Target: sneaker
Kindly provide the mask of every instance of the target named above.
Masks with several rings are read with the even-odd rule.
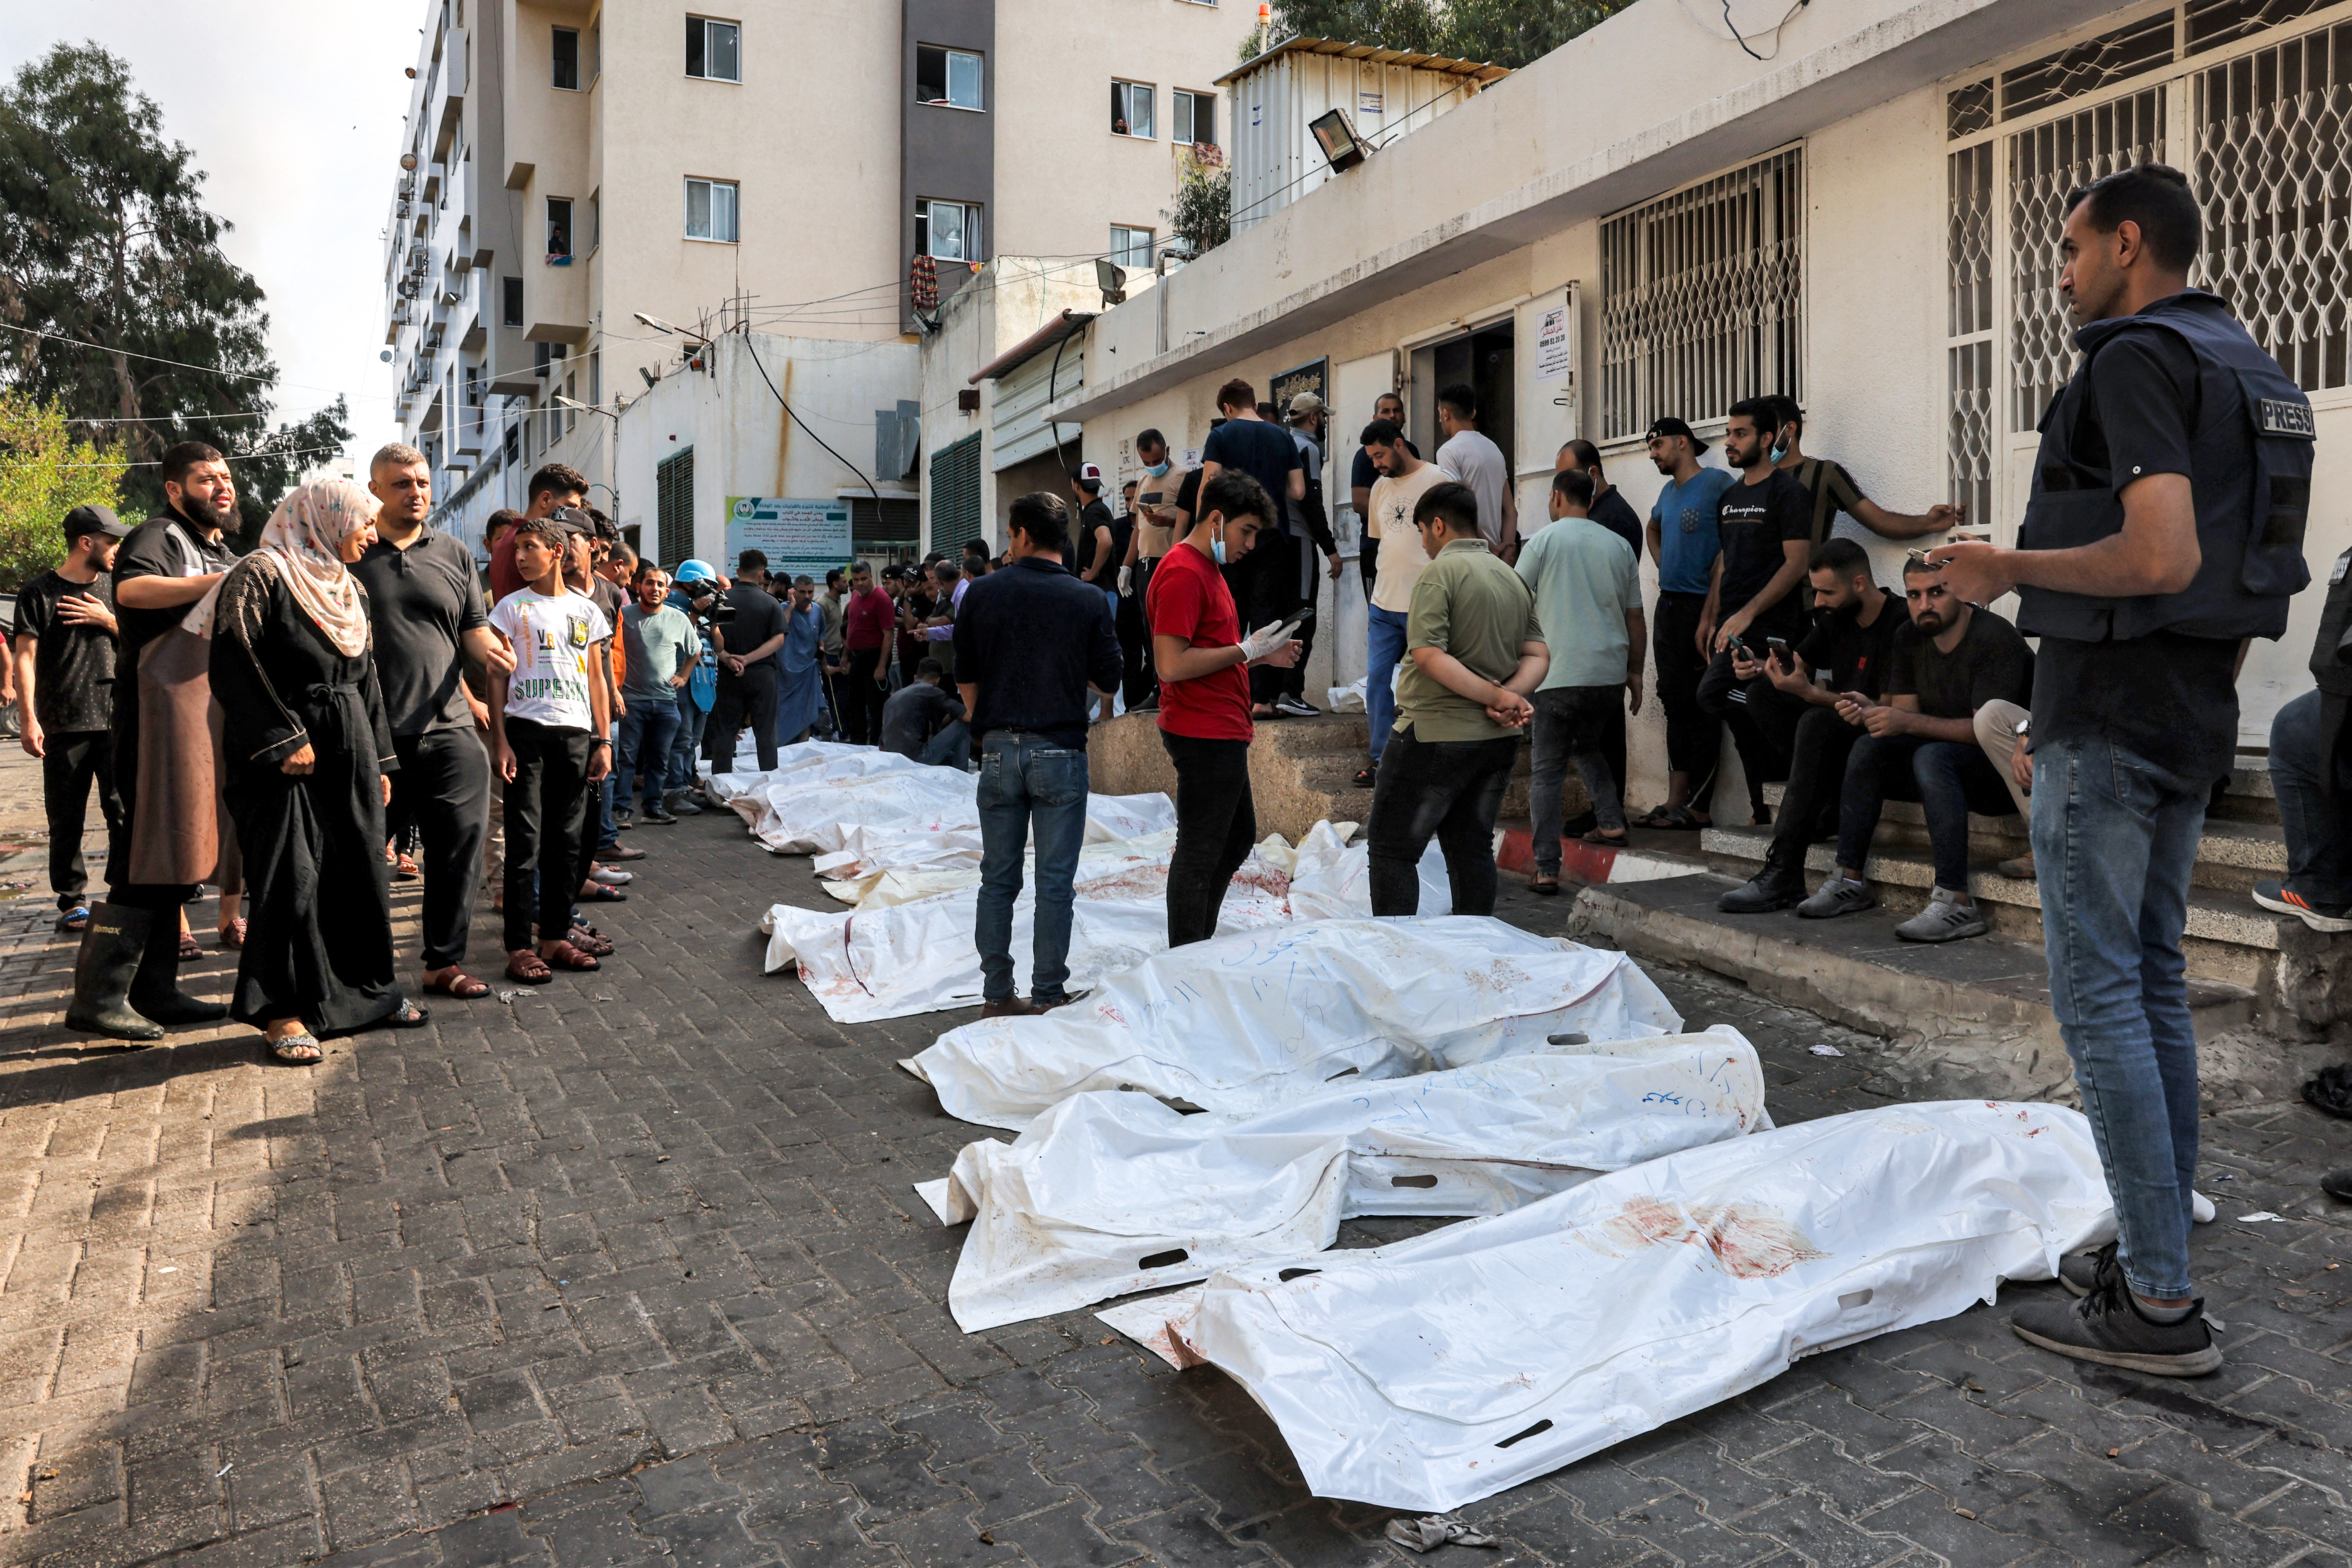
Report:
[[[2275,912],[2295,916],[2315,931],[2335,933],[2352,931],[2352,906],[2325,905],[2312,903],[2277,880],[2255,884],[2252,895],[2257,905]]]
[[[614,813],[614,816],[616,831],[630,831],[635,826],[634,814],[629,808],[616,808]]]
[[[1989,928],[1979,910],[1972,904],[1961,905],[1948,890],[1939,888],[1933,889],[1930,902],[1923,911],[1895,927],[1897,938],[1906,941],[1931,943],[1954,941],[1986,934]]]
[[[1129,707],[1128,711],[1131,713],[1153,713],[1160,710],[1160,699],[1159,694],[1156,690],[1141,702]]]
[[[2030,852],[2022,857],[2000,860],[1995,868],[2002,877],[2016,880],[2037,880],[2037,869],[2033,855]]]
[[[2326,1173],[2318,1183],[2325,1193],[2340,1201],[2352,1202],[2352,1166]]]
[[[2061,1258],[2058,1279],[2063,1288],[2077,1299],[2085,1297],[2101,1285],[2109,1274],[2117,1272],[2117,1245],[2111,1242],[2093,1251],[2071,1255]]]
[[[1759,914],[1794,907],[1806,898],[1801,865],[1780,858],[1777,844],[1761,871],[1746,885],[1721,895],[1717,906],[1722,912]]]
[[[1277,714],[1293,717],[1320,717],[1321,711],[1297,694],[1284,693],[1276,699],[1274,706]]]
[[[2219,1369],[2224,1360],[2204,1315],[2202,1299],[2192,1301],[2186,1317],[2171,1324],[2150,1321],[2143,1313],[2118,1270],[2108,1270],[2080,1300],[2068,1303],[2038,1303],[2022,1307],[2010,1319],[2013,1332],[2029,1342],[2073,1359],[2162,1376],[2200,1376]]]
[[[656,825],[675,825],[678,818],[665,808],[659,800],[647,805],[644,809],[643,819],[646,823]]]
[[[1797,914],[1807,919],[1830,919],[1875,908],[1877,900],[1864,882],[1848,879],[1841,873],[1833,871],[1824,881],[1818,891],[1797,905]]]
[[[664,808],[674,815],[683,816],[701,814],[703,807],[687,797],[686,791],[679,790],[667,793],[664,798]]]
[[[634,880],[634,874],[598,863],[593,866],[588,879],[604,885],[616,887],[625,886]]]

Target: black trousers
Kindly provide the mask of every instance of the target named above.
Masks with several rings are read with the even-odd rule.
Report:
[[[1421,742],[1409,725],[1391,736],[1381,761],[1368,826],[1370,892],[1374,916],[1417,915],[1420,889],[1418,864],[1433,836],[1438,840],[1447,865],[1454,915],[1492,916],[1498,889],[1493,835],[1502,799],[1517,760],[1520,741],[1514,737],[1456,742]]]
[[[1705,609],[1704,595],[1662,591],[1656,601],[1654,627],[1656,693],[1665,721],[1669,771],[1688,774],[1690,781],[1687,808],[1702,815],[1709,811],[1720,748],[1720,721],[1702,709],[1696,690],[1709,661],[1696,650],[1696,638]]]
[[[507,952],[532,947],[534,931],[547,940],[562,940],[568,931],[592,792],[586,775],[593,738],[590,731],[550,729],[531,721],[509,717],[505,721],[506,739],[515,760],[515,775],[504,787],[505,858],[504,941]]]
[[[1136,709],[1158,689],[1151,662],[1151,642],[1146,612],[1146,595],[1158,558],[1139,558],[1130,573],[1130,592],[1121,597],[1116,619],[1117,631],[1124,659],[1123,697],[1128,710]]]
[[[747,666],[740,677],[728,675],[723,668],[718,677],[711,712],[705,731],[705,752],[714,773],[731,773],[738,736],[748,721],[754,734],[760,768],[764,772],[776,768],[778,757],[776,724],[778,671],[772,659]]]
[[[1234,876],[1255,846],[1256,826],[1249,775],[1248,742],[1182,736],[1161,731],[1161,739],[1177,773],[1177,837],[1168,879],[1169,945],[1173,948],[1214,936],[1223,898]]]
[[[1243,632],[1246,635],[1287,618],[1298,605],[1297,542],[1287,534],[1262,531],[1248,553],[1222,570],[1234,598]],[[1285,691],[1287,671],[1262,665],[1248,669],[1253,704],[1268,704]]]
[[[1741,683],[1734,672],[1733,653],[1728,647],[1712,656],[1699,679],[1696,695],[1701,710],[1728,725],[1746,773],[1752,805],[1761,814],[1764,784],[1785,778],[1788,765],[1788,737],[1792,731],[1792,715],[1772,715],[1776,703],[1788,700],[1764,679]],[[1779,637],[1793,644],[1801,637],[1801,620],[1784,614],[1759,619],[1742,637],[1752,650],[1762,651],[1767,637]]]
[[[1835,831],[1844,775],[1855,742],[1866,731],[1843,720],[1832,708],[1804,703],[1791,731],[1786,788],[1773,826],[1773,841],[1784,859],[1793,855],[1792,864],[1801,864],[1807,845]]]
[[[471,728],[434,731],[393,740],[400,768],[392,775],[393,795],[387,816],[388,831],[397,835],[413,830],[420,840],[422,877],[422,964],[428,972],[461,963],[468,946],[473,892],[479,878],[487,829],[490,772],[487,755]]]
[[[843,721],[845,740],[851,744],[880,743],[881,713],[888,695],[881,682],[887,675],[887,648],[849,649],[845,654],[846,672],[837,684],[844,710]],[[773,762],[763,762],[762,767],[773,767]],[[774,696],[771,688],[771,706]]]
[[[94,787],[110,840],[125,827],[111,767],[111,739],[108,731],[55,732],[46,736],[42,763],[44,806],[49,837],[49,878],[61,912],[82,906],[88,884],[82,845],[89,798]]]

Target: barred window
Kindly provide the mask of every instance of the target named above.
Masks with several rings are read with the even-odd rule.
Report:
[[[1672,415],[1695,423],[1722,416],[1741,397],[1776,392],[1801,400],[1803,348],[1803,204],[1801,148],[1791,148],[1613,216],[1602,224],[1602,419],[1609,439],[1638,435],[1658,416]]]
[[[661,461],[656,468],[658,559],[673,567],[694,554],[693,500],[694,479],[693,450],[690,447]]]

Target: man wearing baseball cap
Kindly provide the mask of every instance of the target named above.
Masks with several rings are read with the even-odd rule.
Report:
[[[119,641],[110,574],[119,542],[131,532],[108,506],[92,504],[74,508],[62,521],[68,551],[58,566],[28,583],[17,595],[13,655],[22,721],[20,742],[27,754],[42,762],[44,806],[49,832],[50,882],[60,913],[58,929],[79,932],[89,924],[82,840],[88,799],[94,786],[110,835],[121,826],[121,806],[111,771],[110,725]]]
[[[1078,465],[1072,472],[1071,482],[1078,513],[1063,552],[1064,564],[1080,579],[1113,595],[1115,608],[1115,580],[1118,563],[1113,549],[1113,514],[1103,498],[1105,482],[1100,466],[1090,462]]]
[[[1722,497],[1738,480],[1729,470],[1703,468],[1696,460],[1709,447],[1678,416],[1654,419],[1647,433],[1648,453],[1655,468],[1667,480],[1648,517],[1645,538],[1660,575],[1660,591],[1652,624],[1657,671],[1654,684],[1666,723],[1669,774],[1668,799],[1631,826],[1687,830],[1706,826],[1721,741],[1721,721],[1699,707],[1696,687],[1712,657],[1713,626],[1707,614],[1714,562],[1720,550],[1718,515]]]

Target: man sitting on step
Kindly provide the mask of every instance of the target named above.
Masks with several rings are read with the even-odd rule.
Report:
[[[2029,702],[2033,656],[2010,621],[1954,597],[1939,572],[1915,554],[1906,565],[1904,583],[1910,619],[1895,634],[1882,703],[1856,692],[1840,702],[1839,712],[1865,731],[1848,757],[1840,811],[1837,868],[1814,895],[1797,906],[1801,917],[1829,918],[1869,909],[1877,902],[1861,877],[1885,798],[1912,799],[1923,804],[1936,878],[1927,909],[1896,927],[1897,937],[1916,942],[1944,942],[1983,934],[1989,929],[1968,890],[1969,814],[2004,815],[2021,807],[2011,782],[1989,759],[1978,738],[1975,712],[1990,701]]]
[[[1722,896],[1717,907],[1727,913],[1759,913],[1790,908],[1807,897],[1802,870],[1809,844],[1834,832],[1848,756],[1864,731],[1840,709],[1844,694],[1857,693],[1874,700],[1881,693],[1895,637],[1906,621],[1901,601],[1875,583],[1868,553],[1852,539],[1833,538],[1814,548],[1808,563],[1813,627],[1794,650],[1773,648],[1760,661],[1741,658],[1734,663],[1751,721],[1788,758],[1787,783],[1777,814],[1764,868],[1752,881]]]

